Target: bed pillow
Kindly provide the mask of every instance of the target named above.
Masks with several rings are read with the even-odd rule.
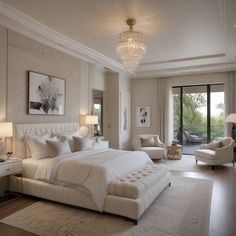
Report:
[[[83,137],[81,137],[73,136],[74,143],[75,147],[74,145],[76,151],[80,151],[93,149],[93,146],[91,138],[87,136]]]
[[[51,158],[64,154],[71,153],[71,151],[68,141],[69,140],[59,141],[46,140],[46,143],[48,147],[50,155]]]
[[[26,156],[27,158],[31,158],[30,143],[30,139],[31,137],[36,138],[49,139],[53,137],[48,133],[44,133],[46,134],[38,135],[25,135],[24,137],[24,141],[26,149]]]
[[[67,140],[69,144],[71,152],[75,152],[76,150],[75,146],[75,142],[72,137],[68,136],[70,135],[64,135],[66,136],[62,136],[60,140],[60,141],[64,141]]]
[[[46,140],[52,140],[56,141],[58,139],[55,137],[50,138],[46,139],[41,137],[35,137],[29,136],[25,138],[30,151],[31,157],[34,159],[41,159],[46,158],[50,156],[50,153],[48,147],[46,143]]]
[[[208,144],[208,148],[212,150],[216,150],[216,149],[224,147],[223,146],[223,142],[221,141],[214,141]]]
[[[140,137],[141,146],[144,147],[155,147],[156,145],[155,146],[155,141],[153,137],[145,138]]]

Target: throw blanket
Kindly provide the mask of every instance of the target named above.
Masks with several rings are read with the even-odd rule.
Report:
[[[37,179],[63,185],[83,187],[89,191],[99,210],[102,211],[105,198],[108,190],[108,186],[110,182],[127,174],[147,164],[153,164],[153,163],[146,153],[138,151],[125,151],[109,149],[101,149],[99,150],[94,150],[77,152],[60,156],[42,161],[37,170],[35,177]]]

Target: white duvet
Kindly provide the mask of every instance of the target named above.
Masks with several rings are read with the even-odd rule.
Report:
[[[83,188],[90,192],[92,197],[100,211],[102,211],[105,197],[107,194],[108,186],[110,182],[122,176],[147,164],[153,164],[153,163],[146,153],[137,151],[125,151],[109,149],[102,149],[98,150],[93,150],[77,152],[63,155],[53,158],[43,159],[39,166],[34,178],[52,183]]]

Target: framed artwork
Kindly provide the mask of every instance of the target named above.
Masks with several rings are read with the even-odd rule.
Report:
[[[138,106],[140,107],[136,107],[136,126],[139,127],[150,127],[150,106]]]
[[[120,128],[121,132],[130,132],[130,94],[126,92],[122,91],[120,93]]]
[[[43,74],[31,71],[28,71],[28,83],[29,81],[28,88],[28,114],[33,115],[64,115],[65,105],[65,80],[57,77]]]

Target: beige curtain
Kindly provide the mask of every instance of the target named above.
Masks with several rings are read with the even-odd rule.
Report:
[[[173,105],[172,98],[172,94],[171,79],[167,78],[158,78],[157,81],[157,128],[160,138],[165,144],[169,144],[172,140],[173,132],[173,121],[172,109]]]
[[[227,75],[227,79],[225,85],[225,117],[226,117],[231,113],[236,113],[236,72],[228,72]],[[226,124],[225,135],[227,136],[231,136],[231,132],[232,124]]]

